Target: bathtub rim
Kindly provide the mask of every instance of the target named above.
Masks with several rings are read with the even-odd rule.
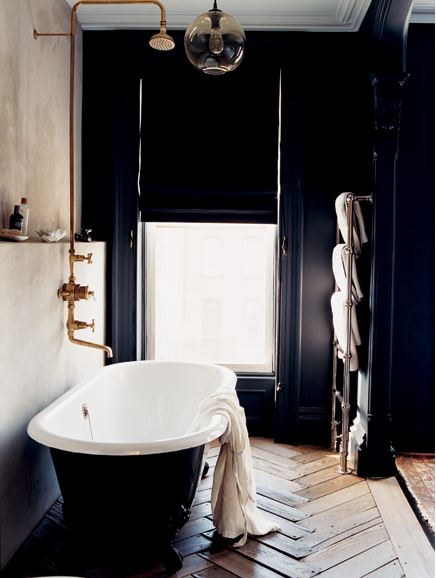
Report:
[[[172,452],[199,446],[212,442],[222,435],[227,428],[228,420],[224,415],[217,414],[212,417],[210,424],[206,427],[187,434],[171,438],[164,438],[152,441],[134,442],[102,442],[70,438],[47,431],[44,424],[52,411],[67,403],[71,398],[79,395],[82,390],[103,373],[115,372],[119,366],[148,364],[211,367],[217,368],[223,376],[223,383],[216,389],[234,391],[237,379],[236,374],[231,370],[218,364],[184,361],[141,360],[137,361],[123,362],[102,367],[74,386],[69,389],[35,415],[30,421],[27,427],[27,433],[35,441],[47,447],[75,453],[98,455],[126,456],[155,454]]]

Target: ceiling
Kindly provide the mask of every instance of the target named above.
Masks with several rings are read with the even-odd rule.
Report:
[[[354,31],[358,30],[372,0],[217,0],[219,8],[237,18],[245,30],[260,30],[283,31],[295,30],[318,31]],[[80,6],[78,10],[78,19],[83,29],[154,29],[158,27],[159,11],[157,5],[127,4],[120,0],[119,4],[96,5]],[[168,30],[185,29],[196,16],[209,10],[213,4],[212,0],[162,0],[166,9]],[[414,0],[411,22],[434,22],[434,10],[435,0]],[[78,0],[66,0],[72,7]]]

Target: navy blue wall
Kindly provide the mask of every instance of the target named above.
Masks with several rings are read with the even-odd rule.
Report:
[[[434,169],[435,151],[434,142],[435,114],[434,90],[435,84],[434,25],[411,25],[409,29],[407,71],[411,74],[404,88],[400,141],[396,234],[393,362],[393,445],[396,450],[434,452],[434,302],[434,240]]]

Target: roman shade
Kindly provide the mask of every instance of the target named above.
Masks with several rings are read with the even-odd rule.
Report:
[[[143,72],[142,93],[140,195],[141,220],[147,221],[257,222],[272,223],[277,222],[277,189],[279,94],[279,66],[270,65],[274,58],[258,39],[252,46],[247,39],[246,54],[242,63],[236,71],[220,76],[209,76],[194,69],[185,56],[181,42],[172,53],[152,55]]]

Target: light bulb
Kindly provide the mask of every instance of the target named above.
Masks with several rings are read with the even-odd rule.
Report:
[[[219,75],[235,69],[241,63],[244,53],[245,35],[241,26],[234,18],[218,9],[215,0],[213,9],[197,17],[186,30],[184,40],[186,54],[191,63],[198,69],[209,75]]]
[[[224,48],[224,44],[221,32],[219,26],[217,27],[213,27],[210,34],[209,45],[210,51],[215,54],[221,54]]]

